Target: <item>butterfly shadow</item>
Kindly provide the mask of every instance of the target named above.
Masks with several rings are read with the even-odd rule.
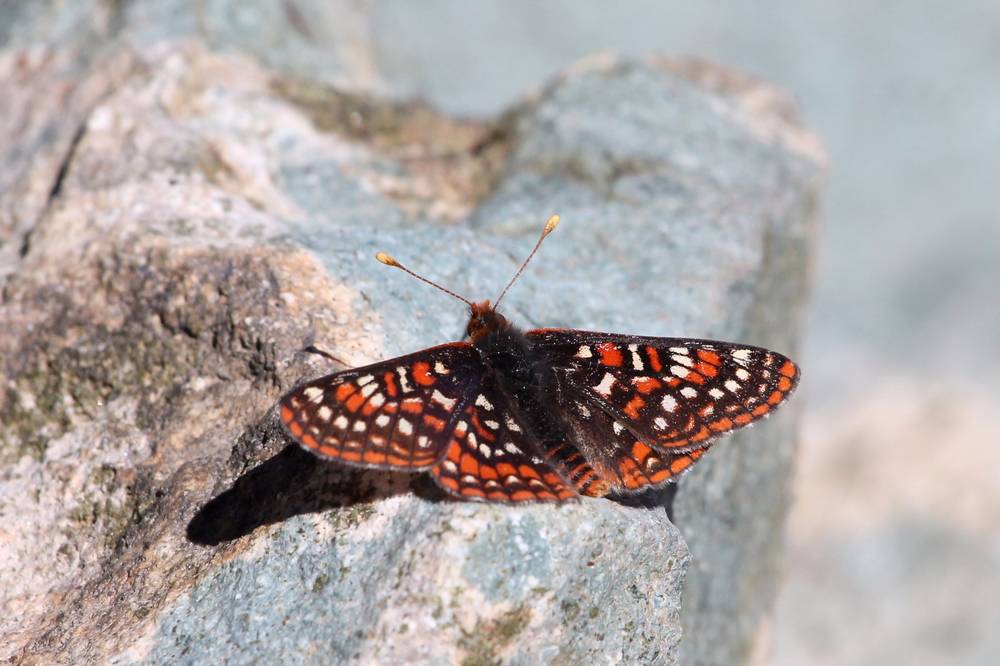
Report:
[[[285,445],[278,453],[248,471],[235,480],[231,487],[213,498],[201,507],[187,525],[186,535],[190,542],[200,545],[213,546],[245,536],[262,526],[279,523],[297,515],[368,505],[381,499],[411,492],[429,501],[450,501],[447,495],[432,483],[423,483],[418,475],[348,467],[320,459],[288,440],[277,424],[270,419],[254,428],[262,432],[248,432],[242,439],[258,440],[277,435]]]

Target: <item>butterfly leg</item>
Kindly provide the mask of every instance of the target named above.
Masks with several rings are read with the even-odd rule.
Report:
[[[302,350],[305,352],[316,354],[347,367],[350,367],[347,363],[330,353],[320,349],[313,345],[309,345]]]

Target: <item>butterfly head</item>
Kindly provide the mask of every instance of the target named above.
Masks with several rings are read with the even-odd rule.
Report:
[[[478,303],[472,303],[470,306],[471,313],[469,321],[467,325],[467,333],[472,341],[475,342],[487,335],[490,331],[505,328],[509,325],[505,317],[496,312],[495,308],[488,299]]]

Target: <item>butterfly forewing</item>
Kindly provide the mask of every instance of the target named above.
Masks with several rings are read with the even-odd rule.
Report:
[[[465,499],[510,502],[567,500],[578,495],[558,467],[546,461],[545,452],[538,450],[538,444],[513,410],[509,398],[496,388],[493,375],[487,374],[476,392],[456,420],[445,456],[431,471],[440,486],[449,492]]]
[[[594,441],[598,437],[590,431],[603,427],[619,452],[611,455],[617,464],[611,469],[625,488],[656,485],[686,468],[714,438],[763,418],[786,399],[799,379],[798,367],[783,355],[760,348],[706,340],[638,337],[559,329],[542,329],[527,333],[558,377],[562,403],[568,420],[579,420],[578,404],[589,410],[599,409],[607,415],[603,424],[594,419],[584,426],[574,421],[574,427]],[[651,464],[665,465],[670,474],[642,468]],[[632,471],[635,465],[643,474]]]
[[[321,456],[359,465],[385,469],[416,470],[431,468],[441,459],[458,415],[462,413],[469,399],[475,396],[482,371],[481,365],[470,344],[463,342],[447,344],[372,365],[329,375],[300,385],[280,401],[280,418],[289,434],[301,445]]]

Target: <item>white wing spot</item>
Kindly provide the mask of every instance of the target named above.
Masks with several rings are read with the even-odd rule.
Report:
[[[469,442],[472,446],[477,446],[478,442],[477,438],[474,432],[468,432],[467,434],[467,438]]]
[[[585,418],[590,418],[591,414],[590,410],[582,403],[576,402],[576,406],[580,414]]]
[[[591,348],[587,345],[582,345],[578,350],[574,357],[584,359],[592,357],[592,353]]]
[[[674,376],[682,379],[687,377],[689,373],[689,370],[682,366],[677,365],[669,367],[671,372]]]
[[[399,431],[404,435],[410,436],[413,432],[413,428],[412,423],[408,420],[404,418],[400,418],[397,427]]]
[[[683,396],[690,399],[695,397],[699,394],[695,389],[689,386],[685,386],[679,391]]]
[[[363,386],[360,392],[363,397],[367,398],[373,393],[378,390],[378,384],[374,383],[370,383],[364,386]]]
[[[618,422],[617,421],[613,422],[613,429],[616,435],[620,434],[624,431],[624,427]]]
[[[661,405],[664,410],[668,412],[673,412],[677,405],[676,399],[671,395],[665,395],[661,401]]]
[[[711,397],[715,399],[720,399],[725,395],[723,391],[717,388],[711,388],[708,392]]]
[[[465,421],[459,421],[456,425],[454,429],[456,434],[460,436],[464,435],[468,429],[468,423]]]
[[[627,346],[631,353],[633,369],[638,370],[644,370],[644,365],[641,357],[638,352],[638,347],[636,344],[632,344]]]
[[[306,397],[313,403],[317,403],[321,402],[324,394],[323,390],[317,387],[307,387],[303,392]]]
[[[325,422],[329,421],[332,415],[332,410],[328,406],[324,405],[318,409],[317,415],[319,419]]]
[[[519,449],[513,442],[507,442],[504,447],[506,451],[514,455],[523,453],[521,449]]]
[[[616,380],[610,373],[605,373],[605,374],[600,383],[592,388],[596,391],[596,392],[606,397],[610,396],[611,392]]]
[[[412,387],[409,383],[407,377],[407,368],[401,366],[396,368],[400,381],[400,387],[402,392],[406,393],[412,391]]]
[[[709,404],[701,411],[701,415],[706,416],[710,415],[714,412],[714,408],[713,405]]]
[[[366,424],[363,420],[359,420],[354,423],[352,430],[356,432],[364,432],[366,429]]]
[[[690,357],[685,355],[676,354],[671,356],[674,361],[684,366],[689,368],[693,366],[693,362]]]
[[[662,417],[656,417],[654,420],[654,424],[656,428],[660,430],[664,430],[667,426],[667,421]]]
[[[451,473],[455,473],[458,469],[456,465],[453,461],[447,459],[442,462],[442,466]]]
[[[358,386],[364,386],[374,380],[374,376],[369,374],[358,378],[355,381]]]
[[[337,428],[342,430],[346,430],[349,425],[349,422],[345,415],[340,415],[334,420],[334,424]]]
[[[457,400],[446,397],[439,390],[435,389],[431,397],[432,400],[442,405],[445,409],[450,411],[453,407]]]
[[[505,418],[505,424],[508,429],[513,432],[523,432],[519,425],[515,422],[513,418],[508,415]]]
[[[731,356],[739,362],[744,363],[748,360],[752,350],[746,349],[739,349],[731,351]]]
[[[371,397],[369,401],[370,405],[377,409],[382,406],[385,402],[385,396],[381,393],[377,393]]]
[[[478,480],[474,476],[470,475],[463,475],[461,478],[461,482],[469,484],[478,484]]]
[[[742,368],[737,368],[735,373],[737,378],[742,381],[747,381],[750,377],[750,373],[746,369]]]
[[[668,350],[674,354],[689,355],[689,350],[685,347],[672,347]]]
[[[385,414],[380,414],[375,420],[375,424],[380,427],[385,427],[390,421],[390,417]]]
[[[499,423],[494,420],[487,419],[483,421],[485,425],[492,430],[497,430],[499,427]]]
[[[491,456],[491,449],[488,445],[484,443],[479,445],[479,450],[482,456],[488,460]]]
[[[493,411],[494,407],[484,395],[480,394],[477,398],[475,404],[483,408],[488,411]]]
[[[725,386],[727,390],[734,393],[738,393],[741,389],[741,385],[737,382],[730,379],[725,382]]]
[[[426,448],[429,444],[429,440],[427,436],[422,435],[417,438],[417,442],[418,446],[422,448]]]
[[[445,375],[449,374],[448,368],[440,361],[436,361],[434,368],[435,372],[440,375]]]

